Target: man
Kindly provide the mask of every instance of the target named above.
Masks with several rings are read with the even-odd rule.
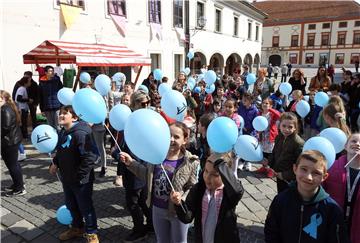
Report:
[[[281,75],[282,73],[281,79],[281,83],[284,82],[286,82],[288,68],[286,63],[285,62],[281,68]]]
[[[47,119],[49,125],[53,126],[56,130],[58,127],[58,114],[61,104],[57,98],[57,94],[60,89],[63,88],[63,84],[61,83],[60,78],[56,75],[54,75],[54,68],[51,66],[47,66],[44,68],[45,72],[45,76],[40,77],[39,88],[39,94],[40,108],[41,112],[44,112]]]
[[[291,77],[289,76],[291,76],[292,64],[290,63],[287,64],[288,70],[287,76]]]

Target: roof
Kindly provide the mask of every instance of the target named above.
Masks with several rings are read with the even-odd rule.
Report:
[[[73,63],[79,66],[151,66],[151,59],[136,53],[125,46],[118,46],[102,44],[95,44],[71,42],[46,40],[34,49],[23,56],[24,64],[42,64],[57,63],[58,60],[62,64],[68,64]]]
[[[268,14],[268,18],[264,21],[264,26],[279,25],[307,22],[314,22],[347,19],[360,19],[360,5],[354,1],[313,1],[308,0],[304,1],[271,1],[253,2],[254,6]]]

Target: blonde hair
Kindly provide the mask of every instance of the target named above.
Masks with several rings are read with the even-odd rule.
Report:
[[[302,97],[302,91],[300,90],[294,90],[292,93],[292,95],[296,97],[296,99],[301,99]]]
[[[346,113],[346,111],[343,101],[341,97],[337,95],[333,95],[335,96],[331,96],[329,99],[328,104],[335,104],[339,106],[340,110],[340,112],[345,113]]]
[[[130,100],[130,107],[133,111],[137,109],[139,109],[139,101],[143,101],[141,100],[146,99],[150,101],[150,98],[148,94],[141,90],[138,90],[131,95]]]
[[[346,115],[345,110],[344,112],[342,108],[340,105],[332,103],[331,103],[324,107],[323,113],[324,117],[326,115],[335,122],[335,127],[341,129],[347,136],[348,138],[351,134],[350,130],[348,127],[346,123],[346,118],[345,120]]]
[[[19,112],[17,107],[15,103],[11,97],[11,96],[8,92],[4,90],[0,90],[0,95],[4,100],[6,104],[8,104],[15,113],[16,117],[16,123],[19,125],[21,121],[20,113]]]

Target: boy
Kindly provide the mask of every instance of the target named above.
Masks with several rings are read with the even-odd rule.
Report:
[[[344,220],[342,211],[336,203],[324,190],[320,185],[328,176],[326,169],[326,159],[320,152],[313,150],[302,152],[293,168],[296,178],[296,183],[288,189],[275,197],[270,207],[265,224],[265,242],[269,243],[271,242],[282,243],[293,242],[340,243],[347,243],[349,242],[344,225]]]

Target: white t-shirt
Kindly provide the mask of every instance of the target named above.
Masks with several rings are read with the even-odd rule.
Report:
[[[23,99],[28,99],[28,94],[26,88],[23,86],[22,86],[18,88],[15,96],[15,101],[19,109],[20,110],[24,110],[28,111],[29,109],[28,103],[26,102],[21,102],[17,101],[17,97],[20,95],[21,95]]]
[[[56,73],[59,77],[63,75],[64,71],[63,70],[60,66],[56,66],[55,68],[54,66],[54,73]]]

